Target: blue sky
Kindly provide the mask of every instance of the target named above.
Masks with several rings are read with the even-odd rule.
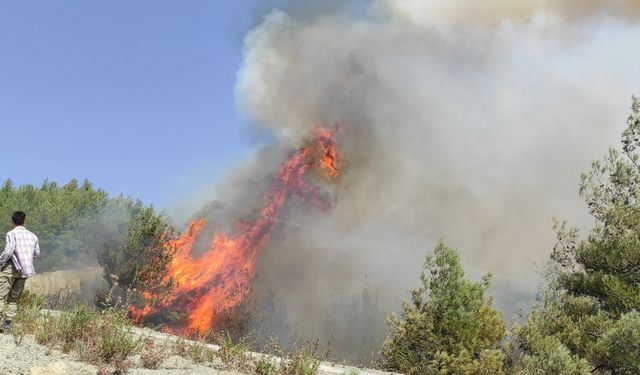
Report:
[[[124,1],[78,1],[22,0],[0,2],[0,153],[1,160],[0,179],[12,178],[15,183],[39,184],[46,178],[64,183],[73,177],[89,179],[112,194],[124,193],[164,208],[205,185],[211,185],[217,176],[254,147],[247,126],[236,110],[233,89],[242,56],[242,36],[255,20],[256,5],[250,0],[220,1]]]

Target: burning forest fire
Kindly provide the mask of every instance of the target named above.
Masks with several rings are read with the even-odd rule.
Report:
[[[171,332],[203,333],[215,327],[216,317],[221,313],[232,310],[242,302],[249,293],[257,259],[270,240],[272,234],[277,225],[280,212],[290,195],[296,195],[309,205],[324,210],[330,208],[329,204],[306,178],[308,171],[317,170],[329,179],[336,179],[339,174],[339,154],[334,137],[338,127],[327,128],[318,126],[313,129],[313,134],[303,147],[291,152],[287,160],[283,162],[264,197],[264,204],[255,220],[237,220],[234,225],[234,231],[230,234],[216,232],[206,252],[199,256],[192,255],[193,246],[208,223],[205,219],[194,220],[186,231],[179,237],[167,241],[165,248],[174,253],[162,282],[169,292],[164,295],[150,291],[142,292],[149,301],[143,308],[131,307],[131,311],[136,321],[163,315],[172,310],[187,315],[186,321],[169,327]]]

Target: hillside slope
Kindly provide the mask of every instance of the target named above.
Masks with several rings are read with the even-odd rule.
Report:
[[[97,366],[79,361],[72,355],[63,353],[59,350],[50,348],[36,343],[33,335],[26,335],[20,343],[17,338],[9,334],[0,334],[0,374],[13,375],[64,375],[68,374],[89,375],[97,375],[99,370]],[[197,363],[185,356],[171,355],[164,359],[157,369],[147,369],[142,367],[140,356],[136,355],[127,359],[129,366],[128,374],[137,375],[209,375],[213,373],[221,375],[252,375],[244,373],[224,370],[224,365],[217,360],[211,362]],[[320,366],[318,375],[385,375],[390,373],[374,370],[353,368],[323,361]],[[157,345],[170,344],[182,340],[178,337],[145,329],[133,328],[131,334],[141,339],[154,341]],[[247,356],[257,359],[262,358],[272,358],[263,354],[248,352]],[[221,349],[218,345],[207,344],[207,348],[217,351]],[[186,341],[187,346],[195,342]]]

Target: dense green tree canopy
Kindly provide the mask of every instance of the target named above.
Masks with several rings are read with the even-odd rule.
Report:
[[[54,182],[46,181],[39,187],[27,184],[16,187],[11,180],[6,180],[0,189],[0,230],[7,231],[11,228],[11,214],[19,209],[27,214],[27,227],[38,235],[40,242],[41,256],[36,263],[37,272],[75,268],[98,263],[104,268],[107,280],[111,280],[110,275],[116,275],[120,281],[120,285],[132,286],[140,282],[146,283],[158,278],[167,260],[162,245],[165,236],[171,234],[172,230],[165,216],[156,212],[152,206],[146,206],[141,202],[123,196],[111,197],[103,190],[94,188],[90,182],[86,180],[81,184],[75,179],[62,186]],[[137,276],[141,270],[146,276],[141,279]],[[4,247],[4,235],[1,243]]]
[[[432,255],[427,256],[421,278],[422,286],[411,291],[411,301],[406,301],[403,305],[403,312],[400,318],[393,315],[389,318],[390,334],[383,347],[384,364],[387,368],[411,374],[503,374],[504,364],[504,355],[499,346],[506,330],[500,312],[492,308],[492,299],[484,296],[489,284],[489,274],[478,284],[467,279],[461,266],[458,253],[440,241]]]
[[[80,185],[77,180],[73,180],[61,187],[55,182],[45,181],[39,188],[28,184],[15,187],[11,180],[6,180],[0,190],[0,229],[5,232],[11,228],[11,214],[15,211],[20,210],[27,213],[27,226],[39,236],[42,253],[37,265],[38,271],[45,271],[75,267],[95,261],[95,249],[91,249],[92,244],[88,236],[92,235],[100,215],[109,201],[107,193],[99,189],[94,189],[89,180]]]

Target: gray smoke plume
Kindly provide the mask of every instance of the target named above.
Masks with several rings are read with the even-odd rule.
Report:
[[[487,271],[493,271],[497,304],[509,313],[534,298],[539,268],[553,247],[552,217],[560,217],[586,229],[591,224],[585,206],[577,194],[578,176],[610,145],[616,143],[626,121],[631,95],[640,90],[640,5],[637,1],[497,0],[479,2],[464,0],[375,0],[371,2],[348,1],[308,15],[281,1],[245,39],[245,59],[236,89],[239,107],[251,120],[274,133],[278,145],[254,157],[220,186],[217,196],[229,206],[245,208],[260,204],[260,195],[286,149],[299,145],[314,124],[342,123],[338,138],[345,158],[338,186],[326,188],[333,193],[334,207],[329,213],[317,213],[290,205],[281,228],[261,257],[253,292],[257,299],[269,300],[265,321],[280,335],[332,338],[340,355],[360,360],[379,346],[385,336],[385,318],[416,283],[424,257],[439,237],[460,250],[467,269],[474,279]]]

